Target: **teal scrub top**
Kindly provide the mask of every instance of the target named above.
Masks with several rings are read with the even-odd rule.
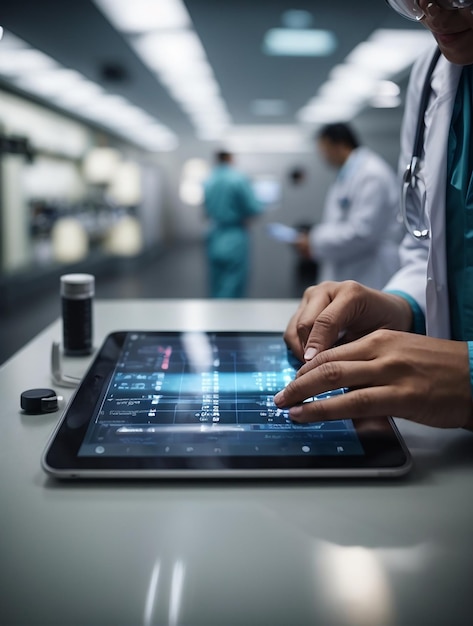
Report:
[[[473,83],[472,66],[463,69],[454,106],[449,137],[447,171],[446,224],[446,243],[451,331],[453,339],[464,341],[473,340],[473,182],[472,178],[473,138],[471,134],[471,126]]]
[[[236,169],[228,165],[220,165],[214,169],[210,177],[205,184],[205,210],[215,226],[223,227],[228,226],[243,226],[246,219],[261,212],[261,208],[248,179]]]
[[[473,159],[472,115],[473,111],[473,66],[466,66],[462,72],[456,96],[449,135],[447,173],[446,220],[446,244],[451,332],[452,339],[468,342],[470,365],[470,378],[473,391],[473,177],[472,173]]]

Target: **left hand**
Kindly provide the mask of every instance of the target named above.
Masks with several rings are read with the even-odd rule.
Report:
[[[289,383],[285,389],[274,397],[276,405],[281,408],[290,408],[290,417],[298,422],[311,422],[353,418],[357,419],[389,415],[404,418],[427,425],[446,428],[462,427],[473,428],[473,408],[467,343],[427,337],[410,333],[381,329],[373,332],[355,341],[323,351],[300,368],[295,380]],[[306,398],[340,387],[347,387],[351,390],[346,394],[308,403],[301,404]]]

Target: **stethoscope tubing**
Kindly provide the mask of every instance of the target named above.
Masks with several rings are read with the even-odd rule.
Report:
[[[432,76],[441,54],[439,47],[433,56],[428,69],[425,82],[422,91],[412,156],[403,176],[401,198],[401,215],[406,229],[415,240],[424,240],[430,238],[430,228],[413,227],[410,222],[407,212],[408,194],[410,189],[414,190],[416,187],[418,170],[419,171],[424,142],[425,126],[425,116],[431,92],[431,82]],[[422,205],[420,218],[424,217],[424,202],[420,201]]]

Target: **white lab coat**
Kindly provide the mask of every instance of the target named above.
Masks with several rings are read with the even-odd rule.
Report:
[[[435,337],[450,338],[450,326],[445,243],[445,207],[447,172],[447,152],[449,131],[454,102],[462,67],[451,64],[441,55],[432,78],[432,95],[425,116],[424,154],[421,173],[425,181],[426,193],[426,211],[431,234],[430,240],[418,241],[407,233],[400,246],[401,268],[392,278],[386,286],[387,290],[393,289],[405,292],[415,299],[425,312],[427,334]],[[401,139],[400,170],[404,171],[411,158],[418,115],[420,97],[433,51],[431,51],[417,62],[412,70],[408,90]],[[418,215],[419,201],[410,203],[408,213],[414,216]]]
[[[381,289],[400,266],[399,253],[399,244],[402,238],[402,229],[397,218],[399,207],[399,184],[395,173],[385,161],[370,149],[363,147],[353,151],[329,191],[326,200],[321,223],[312,228],[309,235],[311,257],[320,263],[319,279],[339,281],[352,279],[371,287]]]

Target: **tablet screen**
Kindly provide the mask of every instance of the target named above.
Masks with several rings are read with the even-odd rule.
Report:
[[[200,455],[309,455],[364,454],[352,422],[348,420],[304,425],[298,425],[291,421],[286,410],[277,409],[272,397],[295,377],[295,368],[289,364],[287,349],[279,336],[256,335],[252,336],[197,333],[184,333],[178,336],[161,337],[142,333],[130,333],[127,337],[113,374],[79,451],[79,456],[102,455],[134,455],[145,456],[163,454],[171,456]]]
[[[67,410],[63,420],[45,456],[45,469],[102,470],[193,470],[356,468],[392,467],[400,464],[405,455],[391,425],[384,419],[372,432],[365,432],[349,419],[300,425],[291,421],[287,411],[277,408],[272,397],[295,377],[297,369],[279,333],[203,332],[137,332],[113,333],[107,338]],[[316,402],[347,391],[338,389],[305,400]]]

